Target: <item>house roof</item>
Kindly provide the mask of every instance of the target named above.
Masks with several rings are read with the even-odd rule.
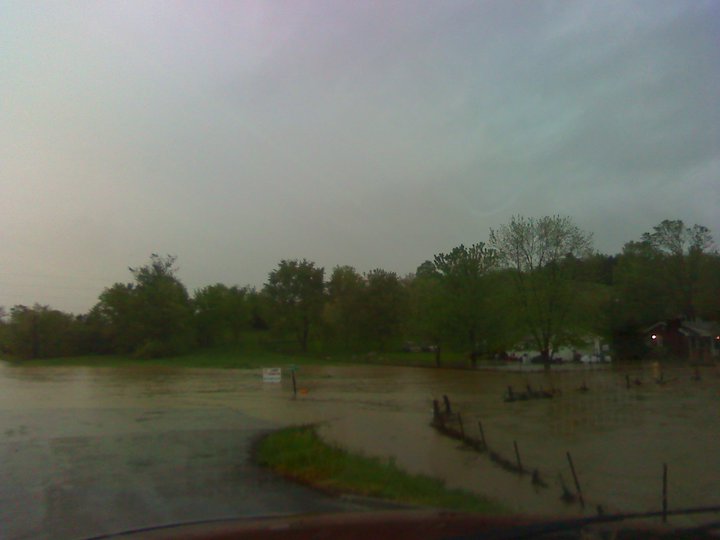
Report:
[[[715,337],[720,336],[720,323],[715,321],[697,320],[692,321],[684,320],[679,323],[678,331],[686,336],[709,337]],[[659,321],[648,327],[642,333],[649,333],[654,330],[664,330],[670,325],[665,321]]]
[[[651,331],[659,328],[664,330],[667,325],[667,323],[663,321],[659,321],[661,322],[657,322],[643,330],[643,333],[650,333]]]
[[[686,335],[704,337],[715,337],[720,335],[720,323],[713,321],[696,320],[694,321],[684,321],[679,330]]]

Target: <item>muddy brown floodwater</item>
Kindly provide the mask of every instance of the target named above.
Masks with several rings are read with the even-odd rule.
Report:
[[[549,373],[516,368],[469,371],[359,366],[330,367],[320,366],[303,367],[297,372],[299,395],[293,400],[291,383],[285,372],[282,384],[264,384],[258,370],[10,367],[0,362],[0,411],[15,411],[141,408],[239,411],[275,425],[320,422],[323,437],[350,450],[395,461],[403,469],[444,479],[448,486],[464,488],[496,498],[517,512],[539,514],[578,514],[579,507],[561,502],[560,475],[571,490],[574,486],[565,453],[570,450],[590,512],[600,503],[608,511],[659,510],[661,503],[662,463],[669,464],[669,508],[720,504],[720,372],[714,367],[700,368],[700,380],[693,380],[693,370],[683,367],[664,367],[664,385],[656,382],[661,373],[657,364],[591,367],[574,366],[555,368]],[[513,440],[518,444],[524,467],[537,469],[549,485],[547,489],[533,488],[528,476],[519,477],[492,464],[486,455],[462,448],[460,444],[437,433],[429,426],[433,399],[448,395],[455,409],[462,412],[466,431],[475,433],[480,419],[490,448],[514,460]],[[526,386],[556,388],[563,392],[554,399],[507,403],[501,398],[509,384],[519,390]],[[32,436],[3,425],[0,437]],[[42,428],[62,434],[62,424]],[[632,387],[626,388],[626,375],[630,376]],[[587,392],[578,391],[586,383]]]

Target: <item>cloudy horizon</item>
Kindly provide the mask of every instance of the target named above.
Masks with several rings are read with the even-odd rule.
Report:
[[[710,1],[578,2],[377,1],[373,2],[283,1],[229,2],[0,2],[0,225],[1,229],[0,306],[39,303],[78,313],[90,309],[105,286],[131,280],[127,267],[145,264],[151,253],[177,254],[180,277],[190,290],[216,282],[260,287],[280,259],[306,258],[327,269],[345,263],[364,271],[379,267],[405,274],[436,253],[487,239],[488,231],[517,215],[565,214],[594,236],[597,251],[614,254],[665,218],[708,226],[717,240],[720,234],[720,3]]]

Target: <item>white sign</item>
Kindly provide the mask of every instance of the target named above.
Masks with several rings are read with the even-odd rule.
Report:
[[[278,367],[279,368],[263,368],[262,372],[263,376],[263,383],[281,383],[282,370]]]

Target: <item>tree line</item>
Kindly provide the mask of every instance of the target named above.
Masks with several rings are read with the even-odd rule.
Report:
[[[612,256],[593,251],[592,236],[563,215],[537,218],[514,217],[506,224],[490,231],[487,242],[458,246],[421,263],[414,274],[403,276],[379,268],[362,274],[350,266],[336,266],[327,276],[324,268],[306,260],[281,260],[260,290],[217,283],[189,292],[177,275],[176,257],[153,254],[147,264],[129,269],[132,281],[113,284],[102,291],[95,306],[85,314],[73,315],[41,305],[0,308],[0,351],[25,359],[78,355],[131,354],[140,357],[172,356],[195,349],[242,344],[249,332],[263,332],[268,341],[301,352],[359,352],[397,350],[407,341],[425,345],[441,364],[443,351],[463,352],[473,366],[482,357],[499,354],[525,341],[548,362],[554,350],[563,345],[579,345],[589,335],[601,336],[611,343],[615,354],[622,358],[640,357],[645,351],[639,331],[655,321],[678,317],[720,320],[720,260],[708,228],[699,225],[687,226],[680,220],[665,220]]]

